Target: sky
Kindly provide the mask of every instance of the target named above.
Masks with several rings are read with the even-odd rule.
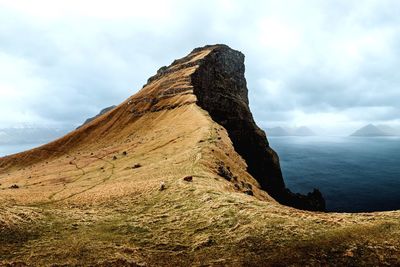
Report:
[[[39,1],[0,0],[0,128],[34,125],[45,127],[66,127],[72,129],[107,106],[118,104],[139,90],[149,77],[156,73],[158,68],[186,55],[194,48],[208,44],[223,43],[244,53],[251,110],[257,123],[264,128],[279,126],[292,127],[306,125],[319,133],[331,135],[347,135],[363,125],[370,123],[400,126],[400,15],[400,1],[373,0],[322,0],[230,1],[226,0],[156,1],[89,1]]]

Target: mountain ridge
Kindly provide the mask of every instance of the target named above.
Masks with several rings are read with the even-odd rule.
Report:
[[[99,113],[94,116],[87,119],[79,126],[76,128],[78,129],[84,125],[87,124],[93,120],[106,113],[116,107],[117,106],[113,105],[102,109]]]
[[[398,211],[377,213],[343,214],[305,211],[282,205],[268,194],[264,189],[309,203],[314,199],[318,207],[317,193],[308,197],[287,192],[281,179],[278,157],[270,148],[264,133],[254,123],[248,109],[244,76],[244,56],[226,46],[214,45],[196,49],[187,56],[158,71],[138,93],[132,96],[113,109],[63,137],[43,146],[0,159],[0,265],[69,266],[248,266],[360,265],[365,262],[371,265],[400,264],[396,251],[399,246],[400,215]],[[238,154],[243,149],[239,139],[247,140],[249,154]],[[202,95],[201,89],[208,86],[216,90]],[[228,84],[232,94],[220,94]],[[271,178],[271,183],[262,184],[262,177]],[[256,164],[267,163],[258,170]],[[221,106],[215,106],[216,96]],[[243,125],[252,131],[241,130]]]
[[[76,130],[63,138],[37,149],[47,153],[53,153],[61,147],[71,144],[75,147],[91,138],[109,135],[110,128],[98,124],[101,118],[107,119],[107,123],[113,128],[117,127],[124,128],[124,124],[138,119],[147,113],[152,113],[164,110],[169,110],[188,105],[197,104],[209,113],[214,121],[226,128],[236,150],[246,161],[249,171],[265,191],[281,203],[302,209],[317,210],[325,210],[325,204],[321,194],[317,189],[307,195],[294,194],[285,186],[280,168],[278,155],[270,147],[265,134],[255,123],[249,108],[248,94],[244,74],[244,55],[224,45],[211,45],[199,49],[195,49],[187,56],[174,62],[167,67],[160,68],[155,75],[149,78],[147,84],[136,94],[117,107],[108,108],[99,116],[92,118]],[[56,145],[57,149],[47,147]],[[121,116],[125,122],[120,121]],[[40,157],[33,156],[36,160]]]

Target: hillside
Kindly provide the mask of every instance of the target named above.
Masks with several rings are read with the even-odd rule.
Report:
[[[304,209],[323,210],[325,204],[318,190],[305,196],[294,194],[285,188],[277,154],[270,148],[264,132],[257,127],[249,110],[246,83],[244,76],[244,55],[223,45],[214,45],[195,49],[187,56],[158,71],[139,92],[116,107],[63,137],[39,148],[0,159],[0,265],[22,266],[26,265],[41,266],[51,265],[84,266],[216,266],[361,265],[400,264],[400,212],[352,214],[337,214],[299,210],[279,203]]]
[[[394,136],[398,136],[400,135],[400,131],[398,127],[394,127],[387,125],[377,125],[378,128],[382,131],[390,135]]]
[[[96,115],[85,120],[83,124],[76,128],[79,128],[86,124],[87,124],[98,117],[106,113],[116,107],[117,106],[113,105],[108,107],[107,107],[103,109]]]
[[[369,124],[359,129],[352,134],[350,135],[352,136],[365,137],[384,136],[388,136],[392,135],[391,133],[387,132],[372,124]]]

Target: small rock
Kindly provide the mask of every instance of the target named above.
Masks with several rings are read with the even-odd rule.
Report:
[[[122,153],[125,157],[127,154],[127,152],[125,151]]]
[[[158,69],[157,74],[161,75],[162,74],[169,68],[166,66],[162,66],[162,67]]]
[[[158,190],[162,191],[166,189],[166,185],[164,181],[163,180],[160,184],[160,189]]]
[[[354,257],[354,252],[353,254],[352,250],[348,249],[348,251],[347,249],[343,255],[347,257]]]
[[[184,181],[191,182],[193,181],[193,176],[187,176],[183,178]]]
[[[246,194],[252,196],[254,195],[252,190],[247,190],[243,192]]]
[[[231,181],[233,179],[233,175],[231,171],[229,170],[231,169],[226,168],[224,164],[222,163],[224,162],[220,162],[218,163],[218,167],[217,171],[218,175],[224,178],[229,181]]]
[[[14,184],[11,186],[10,185],[10,189],[17,189],[20,187],[18,185]]]
[[[132,168],[134,169],[142,167],[143,166],[139,163],[135,164]]]
[[[117,160],[117,157],[114,155],[112,159],[115,160]]]
[[[250,183],[242,182],[244,181],[241,182],[243,187],[249,190],[252,190],[252,185]]]

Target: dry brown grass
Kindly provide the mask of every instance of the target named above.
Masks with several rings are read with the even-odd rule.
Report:
[[[365,214],[343,214],[306,212],[279,205],[264,192],[258,189],[258,184],[246,171],[246,164],[234,150],[226,130],[211,120],[207,113],[194,104],[194,94],[178,94],[158,102],[155,107],[168,107],[172,104],[180,106],[155,111],[145,102],[131,104],[137,99],[151,98],[175,86],[190,86],[186,78],[194,70],[192,66],[155,81],[113,110],[65,137],[46,146],[0,160],[0,241],[0,265],[22,262],[36,266],[64,265],[135,266],[197,266],[210,265],[214,266],[369,265],[400,265],[400,213],[396,211]],[[218,162],[223,162],[236,178],[229,182],[217,174]],[[254,196],[245,195],[241,182],[252,184]],[[133,116],[131,108],[146,111],[140,116]],[[208,51],[203,51],[190,60],[201,58]],[[187,182],[182,178],[193,175],[193,181]],[[19,189],[9,189],[12,184],[20,185]],[[159,191],[162,181],[166,186],[165,190]],[[140,164],[138,168],[131,167]]]

